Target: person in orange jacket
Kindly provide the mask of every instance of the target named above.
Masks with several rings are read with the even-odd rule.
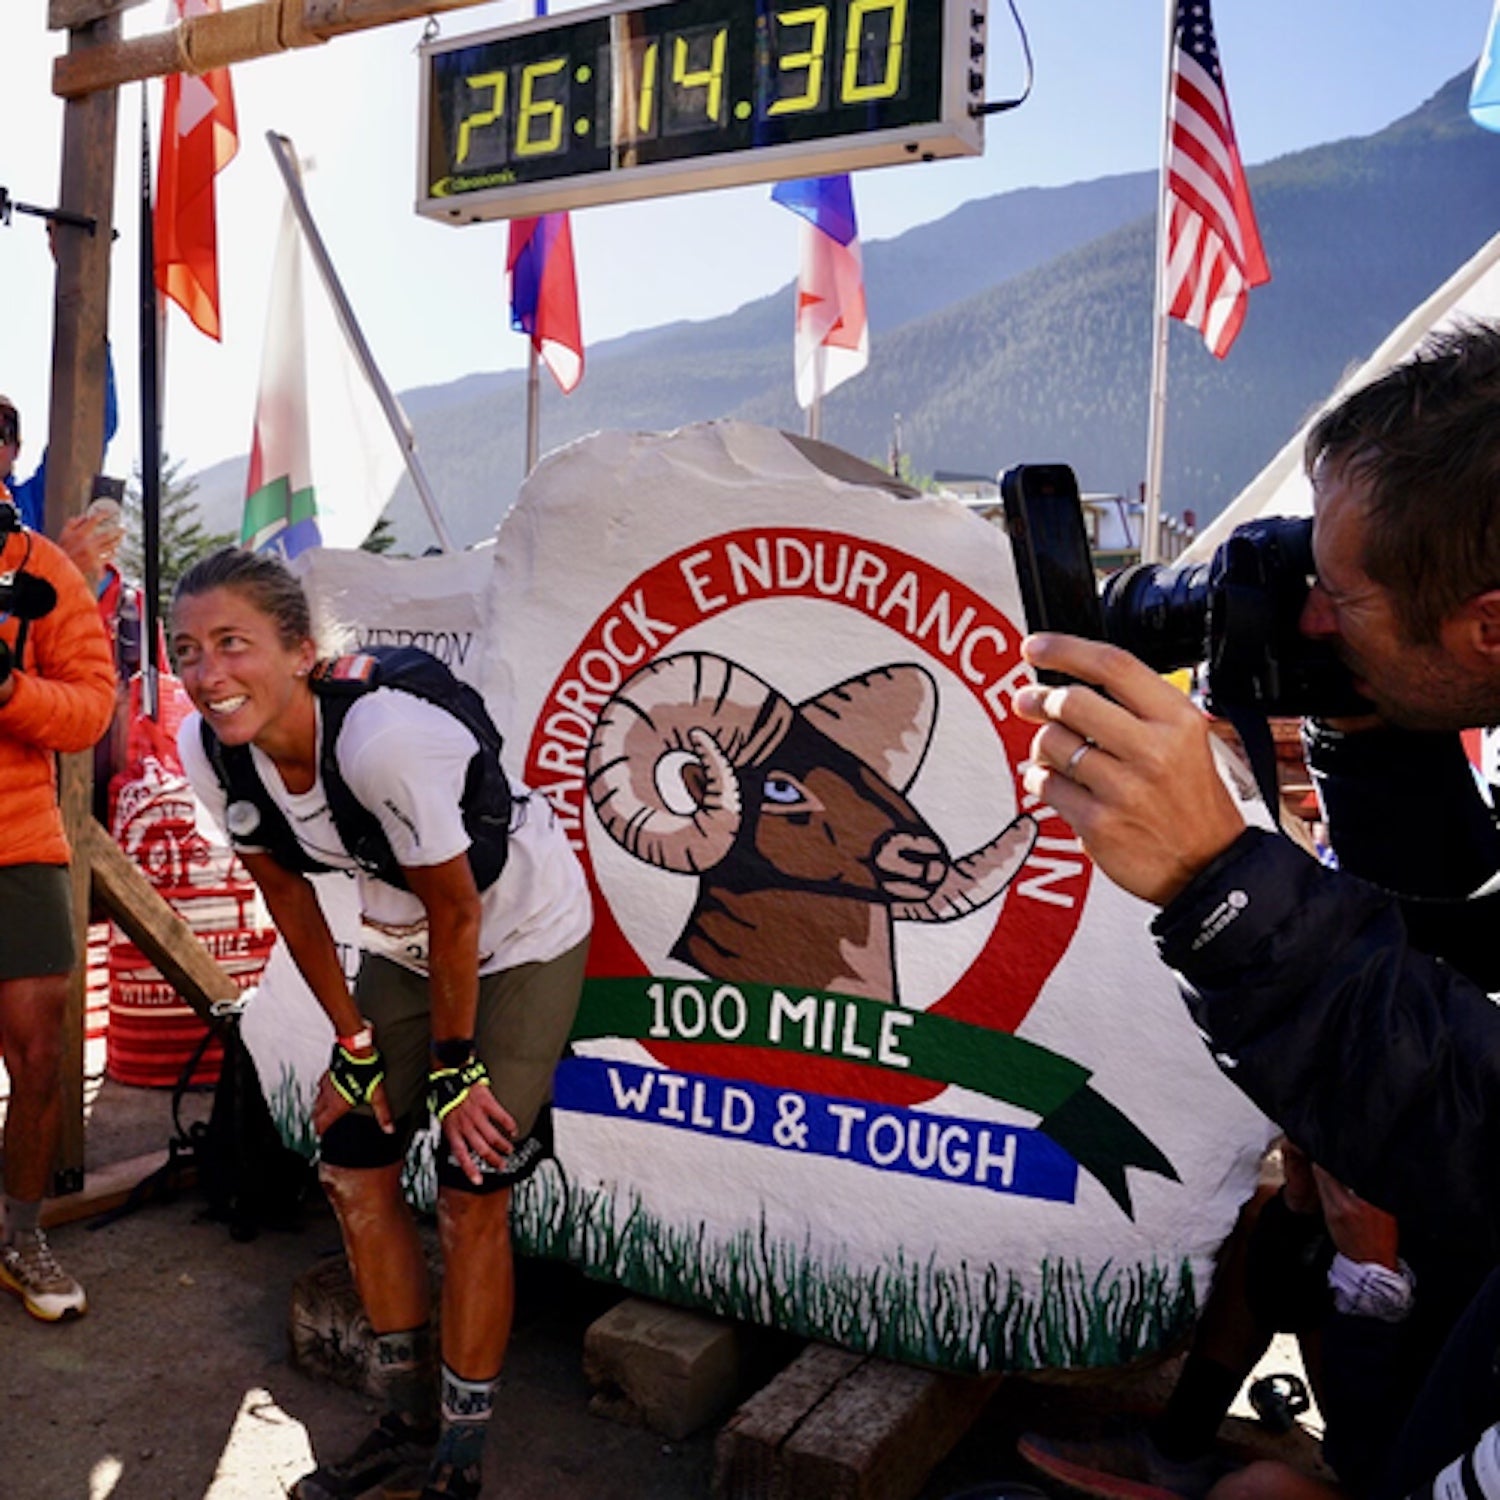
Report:
[[[4,1131],[4,1219],[0,1234],[0,1287],[16,1294],[33,1316],[48,1322],[81,1315],[87,1307],[83,1288],[57,1264],[39,1224],[39,1212],[56,1152],[61,1125],[60,1078],[63,1022],[70,974],[76,962],[68,846],[58,801],[56,754],[89,750],[106,731],[115,705],[115,671],[106,631],[85,579],[59,546],[24,525],[0,481],[0,824],[6,832],[0,843],[0,1038],[11,1089]]]

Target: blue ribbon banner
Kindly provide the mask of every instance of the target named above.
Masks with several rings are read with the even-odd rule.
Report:
[[[554,1104],[561,1110],[649,1123],[794,1153],[846,1160],[869,1168],[1046,1201],[1073,1203],[1079,1170],[1074,1159],[1046,1135],[1034,1129],[714,1077],[591,1058],[569,1058],[558,1065]]]

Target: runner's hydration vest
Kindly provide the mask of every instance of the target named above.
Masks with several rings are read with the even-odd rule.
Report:
[[[319,771],[330,814],[345,849],[365,873],[403,890],[408,884],[377,818],[357,800],[338,770],[336,747],[345,714],[353,702],[381,686],[402,691],[442,707],[472,732],[480,746],[468,765],[461,801],[462,821],[471,843],[467,853],[475,883],[482,892],[498,878],[505,864],[513,798],[501,761],[502,738],[479,693],[431,654],[410,646],[372,646],[359,653],[320,661],[308,680],[319,701],[322,720]],[[332,869],[304,849],[258,774],[248,745],[224,746],[204,719],[201,723],[202,745],[228,799],[226,823],[232,845],[267,852],[285,869],[315,874]]]

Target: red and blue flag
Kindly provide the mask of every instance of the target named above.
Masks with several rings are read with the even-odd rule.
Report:
[[[797,400],[804,409],[868,366],[868,326],[860,246],[850,177],[844,175],[780,182],[772,190],[772,198],[804,219],[795,329],[795,363]]]
[[[565,394],[575,389],[583,375],[584,353],[569,214],[565,212],[511,221],[507,266],[511,281],[511,327],[528,335],[532,345]]]

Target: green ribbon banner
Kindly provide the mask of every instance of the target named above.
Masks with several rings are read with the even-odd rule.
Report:
[[[1090,1071],[1070,1059],[1014,1035],[864,997],[780,989],[770,985],[649,977],[588,979],[573,1032],[574,1041],[621,1037],[646,1043],[714,1044],[774,1050],[862,1065],[946,1085],[960,1086],[1041,1116],[1037,1128],[1061,1146],[1106,1189],[1128,1217],[1134,1216],[1125,1168],[1135,1167],[1179,1181],[1169,1160],[1132,1122],[1089,1085]]]

